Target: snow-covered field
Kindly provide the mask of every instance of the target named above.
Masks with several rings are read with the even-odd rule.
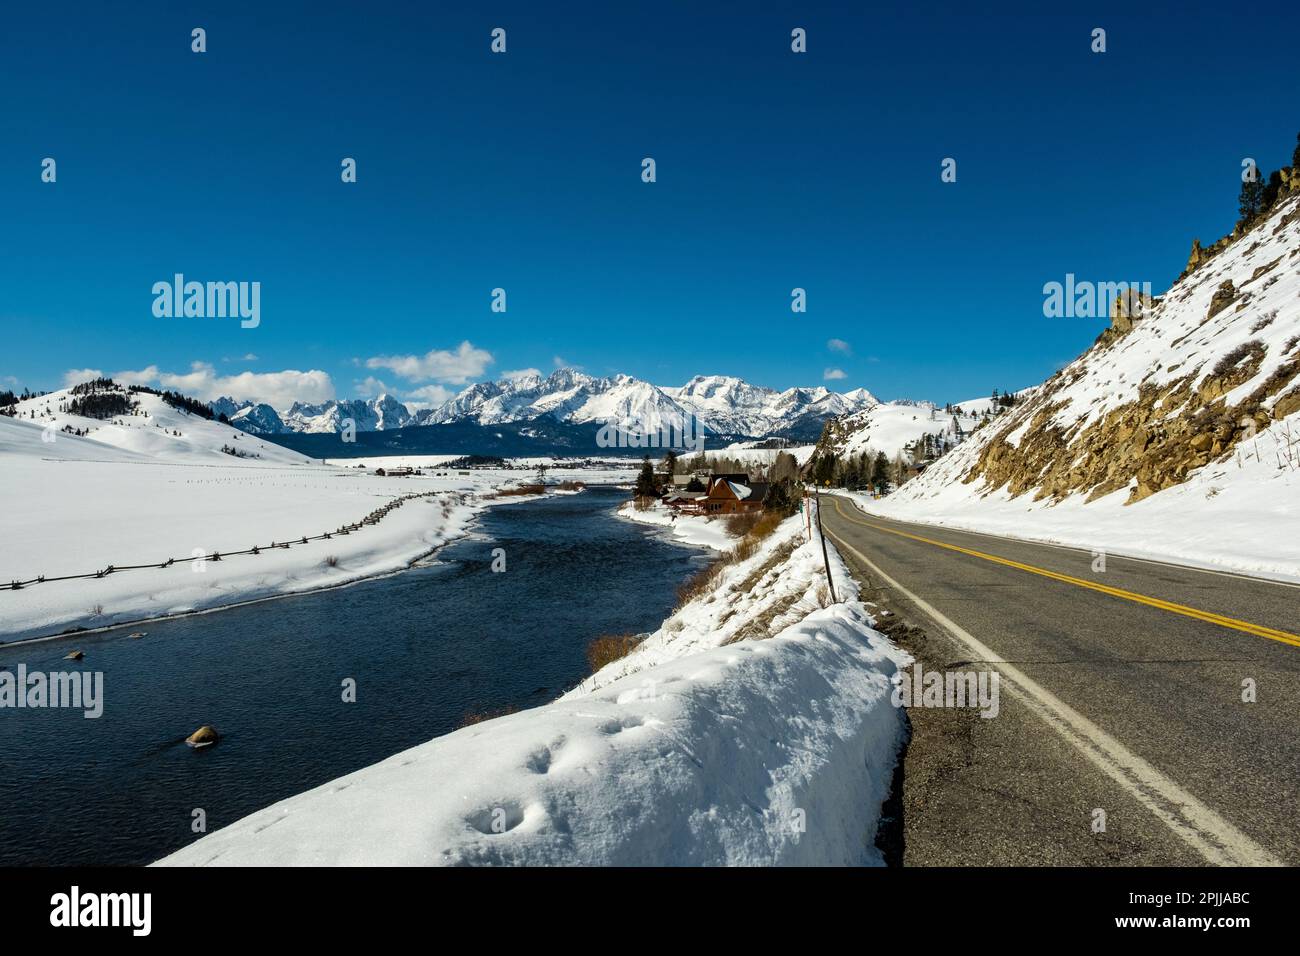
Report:
[[[847,602],[826,607],[819,545],[804,541],[800,517],[788,520],[746,560],[725,568],[713,589],[684,606],[631,652],[552,704],[464,728],[246,817],[160,861],[164,865],[525,864],[566,865],[880,864],[874,836],[903,737],[903,715],[890,701],[892,675],[910,659],[870,626],[870,616],[837,554],[831,553],[832,570]]]
[[[536,480],[534,471],[477,470],[465,475],[383,478],[359,469],[328,466],[225,425],[185,413],[148,394],[138,394],[139,412],[110,423],[57,412],[68,393],[60,392],[19,403],[20,418],[0,417],[0,477],[7,495],[0,555],[0,641],[11,641],[207,609],[278,595],[340,585],[401,569],[462,533],[480,508],[524,499],[490,497],[497,487]],[[377,522],[347,534],[334,534],[398,498],[412,496]],[[137,567],[96,577],[33,583],[14,591],[8,583]],[[609,471],[567,469],[562,477],[585,481],[610,480]],[[223,444],[258,456],[241,458],[220,452]],[[84,438],[62,431],[64,425],[90,433]],[[226,555],[221,561],[194,560],[215,553]],[[233,555],[256,546],[258,555]],[[332,538],[301,543],[328,532]]]
[[[547,483],[578,481],[588,484],[632,484],[640,466],[640,459],[624,459],[592,460],[589,466],[585,460],[550,457],[515,457],[508,459],[509,469],[485,469],[506,484],[530,484],[538,481],[538,467],[545,466]],[[408,467],[425,471],[445,471],[458,477],[465,470],[446,467],[462,455],[399,455],[327,459],[327,463],[338,467],[356,469],[360,466],[370,470],[378,468]],[[477,475],[486,470],[477,468],[468,470],[471,475]]]

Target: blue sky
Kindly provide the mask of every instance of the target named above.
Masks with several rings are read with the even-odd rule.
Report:
[[[1232,227],[1243,156],[1270,170],[1289,161],[1297,129],[1296,13],[1216,5],[1031,7],[929,4],[912,11],[845,3],[474,4],[472,10],[380,0],[367,4],[175,3],[8,5],[0,32],[0,323],[0,384],[58,388],[67,369],[157,370],[156,381],[271,400],[353,396],[380,388],[428,399],[512,370],[567,364],[678,385],[695,373],[733,374],[770,387],[820,384],[831,367],[844,371],[832,388],[866,387],[880,395],[955,400],[1039,382],[1093,341],[1103,321],[1043,318],[1043,284],[1073,274],[1096,281],[1148,281],[1161,292],[1181,271],[1193,235],[1210,242]],[[243,330],[235,319],[155,318],[151,287],[181,271],[188,279],[261,282],[261,325]],[[340,182],[341,158],[357,158],[358,183]],[[791,288],[807,289],[808,313],[790,313]],[[507,29],[507,54],[490,54],[489,32]],[[789,51],[794,26],[808,30],[808,53]],[[207,53],[190,52],[192,27],[207,29]],[[1090,53],[1092,28],[1107,29],[1107,53]],[[57,183],[40,182],[42,158],[57,159]],[[957,183],[940,182],[942,158],[957,159]],[[508,312],[490,312],[490,291],[506,288]],[[644,156],[657,160],[657,183],[640,181]]]

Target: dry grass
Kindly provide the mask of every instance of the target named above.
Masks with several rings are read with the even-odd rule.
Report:
[[[737,587],[737,591],[741,593],[750,593],[762,578],[788,559],[799,545],[798,540],[792,540],[774,550],[772,555],[741,582]]]
[[[585,483],[580,481],[566,480],[554,486],[555,489],[565,491],[580,491],[585,489]]]
[[[786,516],[774,511],[763,511],[750,532],[750,536],[759,541],[771,535],[784,520]]]
[[[730,515],[723,519],[726,533],[731,537],[742,538],[748,535],[760,518],[760,512],[749,512]]]
[[[643,638],[639,635],[629,633],[621,635],[607,635],[596,638],[588,646],[586,655],[593,674],[608,664],[625,657],[640,644]]]
[[[780,631],[773,628],[773,622],[801,600],[804,595],[797,593],[790,593],[777,600],[751,619],[745,626],[726,642],[727,644],[736,643],[743,640],[767,640]]]
[[[721,557],[686,580],[678,589],[675,610],[679,610],[692,601],[716,589],[717,580],[726,568],[746,561],[757,553],[763,540],[772,534],[785,518],[776,512],[762,512],[757,515],[744,536],[732,551]],[[740,590],[748,591],[756,579],[751,575]],[[733,517],[750,517],[747,515],[738,515]]]
[[[506,497],[536,495],[544,493],[544,486],[540,484],[531,484],[502,489],[498,492],[498,497]]]
[[[684,581],[676,590],[677,602],[674,610],[679,610],[692,601],[712,590],[717,579],[729,562],[728,557],[720,557]]]

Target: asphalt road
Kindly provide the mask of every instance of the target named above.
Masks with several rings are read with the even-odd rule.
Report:
[[[974,709],[908,708],[914,734],[903,765],[901,820],[896,821],[904,865],[1020,864],[1235,865],[1300,865],[1300,587],[1108,555],[1104,571],[1095,571],[1092,553],[868,516],[847,499],[825,497],[823,526],[862,584],[862,598],[890,611],[896,638],[929,670],[998,671],[1001,696],[998,717],[984,720]],[[1242,701],[1246,682],[1253,682],[1255,702]]]

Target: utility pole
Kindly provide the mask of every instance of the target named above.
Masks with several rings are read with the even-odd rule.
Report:
[[[814,478],[814,491],[816,503],[818,531],[821,541],[821,548],[823,553],[824,567],[832,603],[838,603],[829,566],[825,537],[822,527],[820,511],[820,500],[819,489]]]

